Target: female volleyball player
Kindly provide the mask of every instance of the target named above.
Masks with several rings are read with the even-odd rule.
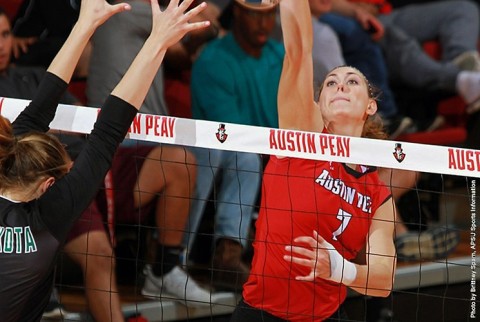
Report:
[[[187,32],[209,26],[208,22],[191,23],[187,22],[204,9],[204,3],[185,13],[192,0],[185,0],[179,6],[179,0],[171,0],[169,5],[162,13],[156,0],[152,0],[153,27],[149,37],[123,78],[106,101],[87,143],[73,166],[64,148],[54,137],[44,134],[55,114],[56,107],[71,78],[75,65],[87,42],[97,27],[114,14],[129,9],[127,4],[108,5],[104,0],[82,0],[79,19],[69,37],[50,66],[35,98],[11,125],[5,118],[0,117],[0,314],[1,321],[39,321],[48,302],[53,282],[53,269],[58,251],[74,221],[89,204],[96,193],[110,165],[115,150],[124,137],[162,61],[167,48],[178,41]]]
[[[392,289],[396,262],[393,239],[394,223],[394,208],[389,189],[380,181],[376,168],[341,163],[272,156],[264,172],[260,215],[257,222],[251,273],[243,288],[243,299],[237,307],[231,321],[323,321],[336,312],[346,296],[346,287],[371,296],[387,296]],[[352,67],[337,67],[328,74],[320,89],[319,103],[314,102],[312,55],[312,40],[311,19],[308,0],[280,0],[280,13],[286,51],[278,96],[279,126],[284,129],[329,133],[347,136],[376,137],[381,134],[381,125],[376,126],[373,119],[377,106],[371,87],[362,73]],[[367,251],[361,266],[352,262],[365,246]]]

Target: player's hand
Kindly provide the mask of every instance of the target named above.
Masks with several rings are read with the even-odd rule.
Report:
[[[310,273],[305,276],[296,276],[296,280],[312,281],[317,277],[328,279],[331,274],[331,267],[330,258],[328,250],[334,247],[327,242],[315,230],[313,233],[313,237],[309,236],[301,236],[294,239],[294,243],[303,244],[307,246],[285,246],[286,251],[290,253],[283,257],[287,261],[304,266],[310,269]]]
[[[178,42],[185,34],[191,31],[198,30],[210,26],[210,22],[205,20],[195,21],[195,18],[207,7],[207,3],[203,2],[189,11],[188,9],[194,0],[185,0],[179,4],[179,0],[171,0],[169,4],[164,11],[161,11],[159,6],[157,0],[151,0],[152,12],[152,29],[150,37],[163,45],[163,47],[167,48]]]
[[[104,0],[82,0],[79,14],[78,23],[81,23],[88,27],[94,28],[95,29],[102,24],[112,16],[120,12],[132,9],[128,3],[122,3],[111,5]]]

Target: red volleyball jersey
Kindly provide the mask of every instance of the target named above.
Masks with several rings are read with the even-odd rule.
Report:
[[[309,269],[300,265],[290,263],[283,259],[286,245],[294,245],[293,239],[299,236],[313,236],[314,229],[347,260],[352,260],[365,245],[372,218],[378,207],[390,198],[390,191],[380,180],[375,167],[360,167],[360,171],[356,171],[341,163],[290,158],[279,158],[272,156],[265,170],[263,178],[261,207],[256,226],[256,238],[253,245],[254,255],[250,277],[244,286],[243,296],[245,302],[252,306],[266,311],[281,318],[292,321],[322,321],[333,314],[346,297],[346,286],[319,278],[313,282],[297,281],[294,277],[309,275]]]

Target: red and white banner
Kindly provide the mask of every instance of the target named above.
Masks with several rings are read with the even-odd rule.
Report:
[[[475,177],[480,177],[480,151],[477,150],[394,141],[369,139],[290,130],[275,129],[235,124],[206,121],[145,114],[138,114],[133,122],[127,138],[162,143],[183,145],[215,149],[236,151],[332,161],[390,168]],[[97,117],[98,109],[94,108],[69,105],[59,105],[56,116],[50,125],[52,129],[89,134]],[[1,114],[13,121],[30,101],[2,97]]]

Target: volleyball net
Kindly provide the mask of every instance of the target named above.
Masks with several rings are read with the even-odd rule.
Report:
[[[388,316],[392,312],[403,314],[405,321],[449,320],[473,321],[476,316],[476,282],[477,278],[476,241],[476,186],[480,176],[480,150],[420,144],[397,141],[369,139],[299,131],[268,128],[144,114],[139,113],[134,120],[127,137],[135,141],[206,149],[252,153],[267,158],[272,155],[378,167],[418,173],[416,184],[396,202],[404,222],[411,232],[410,244],[418,240],[418,248],[413,250],[414,256],[405,260],[399,257],[393,293],[387,299],[378,299],[350,293],[344,305],[348,314],[348,321],[389,321]],[[167,297],[155,299],[129,294],[122,294],[122,287],[119,294],[124,297],[124,311],[128,313],[139,312],[150,321],[179,321],[230,314],[240,297],[240,289],[232,293],[222,293],[215,303],[205,307],[192,309]],[[63,132],[90,134],[99,112],[97,108],[74,106],[61,104],[51,125],[52,129]],[[435,238],[443,238],[443,245],[449,244],[448,238],[459,237],[459,242],[454,251],[437,258],[429,253],[422,254],[421,244],[435,243],[421,232],[437,228],[454,234],[438,234]],[[142,286],[141,276],[143,266],[149,261],[137,253],[148,253],[148,242],[137,240],[133,252],[134,278],[126,283],[131,286],[123,293],[138,293]],[[184,263],[194,274],[195,268],[189,268],[189,259],[195,250],[203,257],[213,249],[209,244],[215,239],[215,231],[209,230],[194,234],[187,229],[186,234],[192,234],[196,240],[188,245]],[[0,113],[12,121],[29,103],[25,100],[0,98]],[[213,284],[210,256],[204,263],[203,285]],[[57,280],[57,288],[61,291],[83,288],[65,283]],[[138,240],[139,225],[122,225],[122,227],[135,232]],[[141,228],[149,229],[155,235],[155,224],[142,224]],[[112,226],[114,221],[108,219],[110,233],[118,228]],[[215,208],[215,195],[208,198]],[[208,245],[198,246],[202,238]],[[117,258],[119,266],[127,262]],[[114,190],[116,186],[109,186],[106,190]]]
[[[277,129],[171,117],[138,113],[126,138],[151,142],[244,152],[348,163],[414,171],[480,178],[480,151],[476,150],[402,142],[351,137],[345,137],[329,134]],[[62,131],[86,134],[90,133],[98,114],[97,108],[60,104],[56,116],[51,124],[52,129]],[[27,101],[7,98],[2,98],[2,115],[13,120],[25,107]]]

